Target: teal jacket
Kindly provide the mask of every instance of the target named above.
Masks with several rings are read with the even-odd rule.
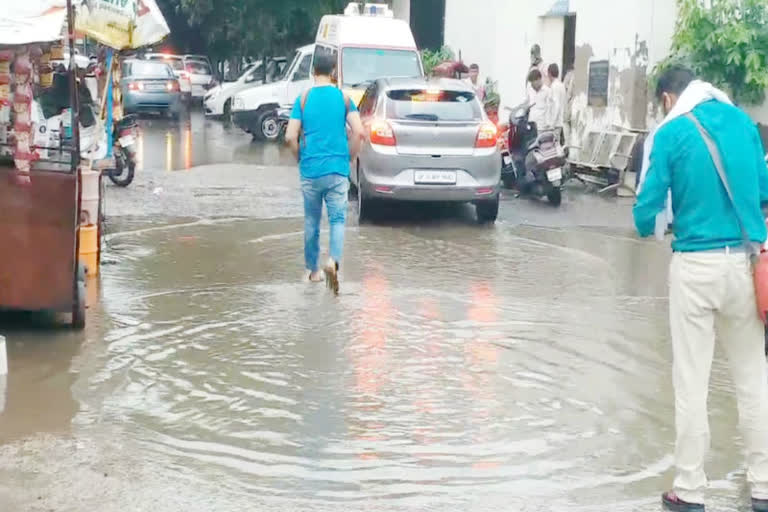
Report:
[[[742,237],[736,215],[718,175],[707,148],[696,126],[690,119],[679,117],[662,126],[655,135],[650,158],[650,167],[633,211],[636,226],[640,236],[649,236],[655,232],[655,216],[664,209],[667,192],[671,189],[674,216],[673,227],[675,238],[672,244],[673,251],[684,252],[702,251],[742,245]],[[692,112],[714,139],[720,151],[739,214],[752,242],[765,243],[767,232],[760,204],[768,202],[768,175],[762,143],[755,123],[739,108],[710,100],[696,107]]]

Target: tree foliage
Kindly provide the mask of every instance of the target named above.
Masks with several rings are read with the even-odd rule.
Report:
[[[171,31],[171,39],[179,51],[185,51],[205,53],[216,59],[249,56],[263,56],[284,55],[294,48],[312,41],[320,17],[324,14],[341,12],[348,0],[158,0],[158,4],[168,20]]]
[[[701,77],[728,91],[738,104],[760,104],[765,98],[765,92],[768,87],[768,2],[764,0],[678,0],[678,18],[672,46],[672,55],[660,65],[660,70],[673,63],[686,64]]]

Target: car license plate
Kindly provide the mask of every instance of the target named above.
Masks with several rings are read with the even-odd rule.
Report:
[[[414,181],[418,184],[456,184],[456,171],[435,171],[425,170],[423,171],[416,171]]]
[[[557,181],[562,179],[562,168],[557,168],[547,171],[547,175],[548,181],[552,182]]]
[[[127,147],[135,143],[135,137],[132,135],[126,135],[124,136],[119,138],[119,142],[122,148],[123,147]]]
[[[156,91],[165,90],[166,88],[166,84],[164,83],[147,83],[145,86],[146,90],[151,91]]]

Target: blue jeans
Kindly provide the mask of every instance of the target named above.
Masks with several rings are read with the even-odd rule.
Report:
[[[336,262],[340,262],[343,253],[349,184],[349,178],[336,174],[311,179],[307,178],[301,178],[301,186],[304,200],[305,220],[305,261],[307,269],[314,272],[319,270],[320,234],[323,200],[326,204],[330,228],[330,257]]]

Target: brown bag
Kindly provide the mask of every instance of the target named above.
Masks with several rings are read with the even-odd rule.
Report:
[[[741,232],[744,246],[752,268],[758,315],[764,324],[768,323],[767,317],[768,313],[768,253],[763,249],[758,249],[750,239],[742,220],[739,215],[724,167],[721,155],[714,141],[709,133],[691,112],[685,116],[694,123],[702,136],[730,201],[734,208]]]

